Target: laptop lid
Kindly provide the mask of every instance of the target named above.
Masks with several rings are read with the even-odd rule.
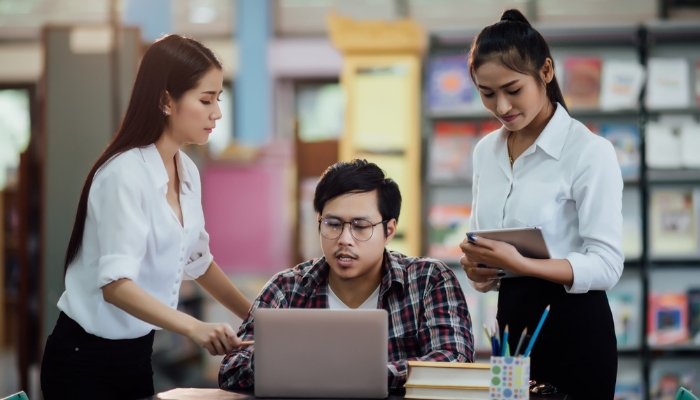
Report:
[[[387,364],[388,340],[388,314],[384,309],[363,310],[294,309],[255,309],[254,389],[256,397],[303,397],[310,398],[331,397],[354,398],[384,398],[388,396]]]

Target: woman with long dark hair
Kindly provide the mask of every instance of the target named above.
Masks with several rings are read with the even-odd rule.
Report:
[[[221,303],[242,319],[247,315],[250,304],[214,261],[209,249],[209,237],[204,226],[199,173],[194,163],[180,148],[186,144],[205,144],[221,114],[218,103],[223,83],[222,65],[211,51],[195,40],[170,34],[158,40],[147,49],[141,62],[124,119],[115,137],[90,170],[82,190],[65,260],[65,290],[58,302],[60,313],[56,326],[47,340],[41,371],[41,387],[46,400],[96,398],[132,399],[149,397],[154,394],[151,359],[154,330],[162,328],[187,336],[214,355],[222,355],[241,343],[228,323],[205,323],[176,309],[182,279],[193,279]]]
[[[550,311],[531,353],[531,377],[541,383],[548,383],[578,399],[613,399],[617,367],[617,351],[612,315],[605,292],[616,284],[623,270],[621,201],[623,184],[614,149],[610,142],[595,134],[569,115],[555,75],[553,59],[546,41],[518,10],[507,10],[500,21],[483,29],[474,40],[469,55],[469,71],[479,91],[483,104],[504,126],[480,140],[474,151],[473,201],[471,229],[476,230],[541,226],[552,259],[543,260],[524,257],[510,244],[477,236],[471,240],[465,239],[461,245],[464,255],[460,261],[474,287],[481,291],[499,290],[497,319],[501,328],[508,325],[511,333],[510,348],[515,349],[521,331],[526,327],[532,332],[546,307],[550,305]],[[518,277],[501,279],[507,270]]]

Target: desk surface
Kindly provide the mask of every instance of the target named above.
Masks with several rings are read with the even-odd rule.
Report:
[[[155,396],[155,400],[243,400],[253,400],[257,398],[251,392],[231,392],[218,389],[190,388],[177,388],[168,391],[159,393]],[[530,395],[530,400],[566,400],[566,395],[548,396]],[[401,400],[404,396],[397,395],[393,395],[387,398],[389,400]],[[291,400],[293,399],[276,398],[276,400]],[[338,400],[336,399],[324,399],[327,400]],[[325,400],[323,399],[312,399],[315,400]],[[296,398],[295,400],[304,400]]]

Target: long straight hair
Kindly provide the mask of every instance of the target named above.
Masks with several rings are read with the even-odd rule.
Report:
[[[475,71],[483,64],[489,61],[497,60],[509,69],[532,76],[546,86],[546,94],[552,104],[560,103],[564,108],[568,110],[555,74],[549,83],[544,82],[540,75],[540,71],[547,58],[553,60],[548,44],[539,32],[533,28],[529,22],[521,12],[515,9],[511,9],[504,12],[499,22],[484,28],[475,38],[472,44],[468,59],[469,69],[472,80],[475,80]]]
[[[187,91],[195,87],[203,76],[212,68],[222,69],[221,64],[212,51],[193,39],[175,35],[167,35],[153,43],[144,54],[134,83],[127,111],[115,136],[91,168],[83,185],[71,235],[65,257],[64,273],[81,248],[85,225],[88,197],[94,177],[99,168],[114,156],[134,148],[147,146],[156,142],[164,131],[168,117],[164,114],[163,107],[166,95],[176,102]]]

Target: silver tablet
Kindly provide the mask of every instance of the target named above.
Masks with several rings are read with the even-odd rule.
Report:
[[[471,231],[466,234],[468,239],[473,235],[479,237],[506,242],[512,245],[525,257],[540,259],[549,259],[550,255],[542,233],[541,227],[527,227],[525,228],[507,228],[488,230],[483,230]],[[499,266],[488,266],[497,268]],[[506,276],[513,276],[511,273]]]

